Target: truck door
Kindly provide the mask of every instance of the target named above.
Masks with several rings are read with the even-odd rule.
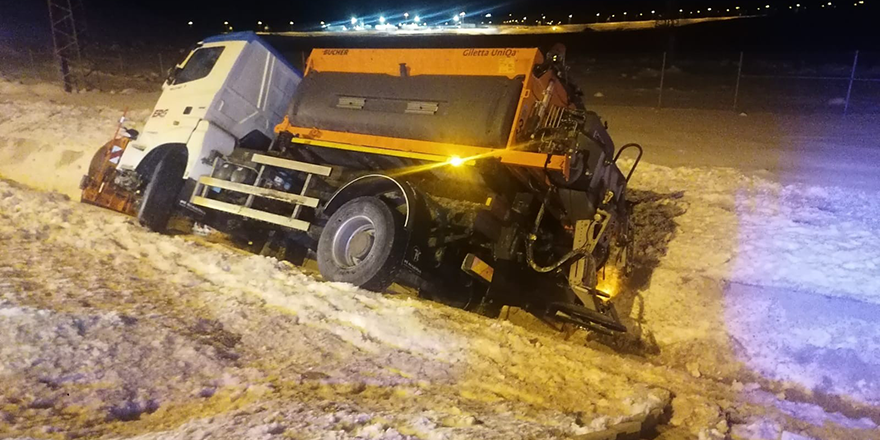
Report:
[[[163,91],[145,125],[142,133],[137,139],[130,143],[120,161],[119,169],[134,169],[155,148],[170,144],[188,144],[193,133],[209,111],[215,101],[218,91],[222,89],[229,72],[235,64],[244,43],[230,41],[202,45],[191,52],[169,81],[163,85]],[[199,159],[198,152],[190,151],[190,164]]]

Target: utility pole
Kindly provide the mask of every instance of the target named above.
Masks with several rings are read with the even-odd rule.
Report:
[[[58,61],[64,89],[68,93],[73,91],[78,86],[80,69],[82,69],[82,57],[81,40],[85,32],[84,15],[82,0],[48,0],[49,14],[54,52],[55,57]]]
[[[678,14],[679,6],[679,0],[666,0],[666,12],[663,18],[667,18],[670,25],[667,31],[668,33],[668,38],[666,48],[666,52],[668,52],[669,62],[671,64],[675,63],[676,55],[676,43],[677,20],[672,19]]]

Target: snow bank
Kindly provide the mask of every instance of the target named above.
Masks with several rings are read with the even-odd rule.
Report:
[[[111,317],[106,325],[132,340],[132,345],[104,342],[114,352],[92,351],[88,343],[102,344],[98,337],[75,342],[71,348],[52,353],[53,347],[65,344],[57,324],[32,317],[44,313],[18,305],[32,296],[17,294],[24,285],[39,298],[49,295],[44,307],[62,307],[84,300],[106,307],[133,301],[159,324],[180,313],[161,305],[168,301],[184,301],[198,315],[207,306],[224,317],[223,327],[238,333],[254,353],[243,360],[251,368],[266,370],[264,378],[238,371],[247,378],[248,389],[261,385],[269,377],[283,375],[284,381],[316,381],[330,393],[340,386],[356,395],[372,387],[393,389],[367,401],[369,407],[378,407],[410,428],[427,416],[429,431],[443,431],[445,426],[489,432],[489,437],[564,436],[600,431],[659,412],[668,405],[672,394],[660,387],[620,373],[641,369],[640,361],[621,367],[621,357],[608,358],[603,365],[585,361],[599,353],[531,334],[508,323],[494,322],[476,315],[422,301],[367,292],[344,284],[319,282],[276,260],[206,246],[179,238],[148,233],[126,217],[50,194],[17,189],[0,181],[0,265],[26,264],[10,273],[13,284],[0,285],[0,300],[12,302],[0,316],[11,335],[0,334],[5,350],[0,352],[0,362],[11,366],[12,377],[36,363],[61,363],[55,376],[75,375],[97,363],[99,371],[115,371],[131,355],[146,360],[158,355],[163,363],[144,375],[146,383],[164,382],[159,375],[181,373],[185,382],[170,386],[174,392],[152,385],[127,385],[148,390],[144,398],[159,395],[159,402],[173,400],[176,391],[194,393],[210,381],[173,367],[179,361],[201,373],[213,364],[197,369],[202,350],[187,349],[188,341],[140,327],[138,332],[128,332]],[[49,286],[79,285],[95,277],[123,293],[123,298],[100,298],[76,288],[53,289]],[[180,359],[147,341],[153,339],[192,354]],[[279,329],[277,321],[268,326],[265,315],[273,309],[290,318]],[[420,404],[412,408],[396,407],[398,398],[411,403],[416,395]],[[277,370],[278,364],[303,362],[307,365]],[[84,375],[82,381],[96,387],[96,378]],[[207,359],[225,366],[216,355]],[[461,421],[439,423],[452,417]],[[385,433],[388,423],[376,428]],[[22,327],[16,319],[32,323]],[[82,359],[71,364],[71,355]],[[221,377],[224,369],[209,376]]]
[[[16,423],[21,417],[42,434],[94,435],[115,433],[122,439],[137,433],[143,438],[263,438],[293,431],[307,437],[362,438],[561,438],[603,431],[666,409],[673,394],[672,438],[723,439],[730,428],[725,413],[732,404],[744,423],[767,417],[780,427],[800,426],[798,432],[844,432],[819,438],[843,438],[877,427],[870,420],[854,422],[845,417],[826,417],[830,423],[802,428],[773,395],[754,395],[761,387],[696,378],[690,372],[588,348],[433,303],[366,292],[347,285],[318,282],[285,263],[144,231],[127,217],[67,200],[63,196],[21,189],[0,180],[0,365],[5,365],[0,382],[7,390],[3,417]],[[813,413],[825,414],[817,405],[802,405]],[[5,428],[24,434],[20,423]]]
[[[0,79],[0,95],[33,95],[45,98],[58,97],[65,93],[62,87],[58,85],[41,82],[29,85],[17,82]]]
[[[633,188],[657,192],[682,193],[683,197],[677,201],[686,212],[674,219],[679,229],[663,262],[662,269],[684,270],[728,282],[800,290],[829,296],[844,297],[880,304],[880,208],[873,202],[877,194],[838,188],[778,184],[756,177],[748,177],[732,169],[669,168],[644,164],[634,178]]]
[[[665,230],[654,231],[645,223],[636,233],[655,235],[642,241],[666,243],[665,254],[653,269],[648,287],[638,294],[629,315],[645,340],[656,341],[669,363],[691,363],[690,368],[718,374],[733,374],[737,360],[767,377],[797,383],[811,390],[844,395],[863,402],[880,403],[880,346],[871,341],[880,340],[877,324],[880,317],[856,313],[860,301],[864,308],[880,310],[880,213],[874,194],[842,189],[779,184],[724,168],[703,169],[642,165],[634,178],[632,189],[659,193],[662,203],[673,205],[674,238]],[[662,208],[657,201],[636,208],[637,222]],[[813,317],[816,304],[822,304],[824,316]]]
[[[75,198],[79,197],[78,185],[82,176],[87,172],[89,163],[95,152],[113,136],[121,112],[107,107],[91,107],[59,104],[39,100],[32,102],[0,100],[0,175],[4,176],[37,188],[61,192]],[[134,121],[144,121],[149,111],[141,110],[130,113],[129,117]]]

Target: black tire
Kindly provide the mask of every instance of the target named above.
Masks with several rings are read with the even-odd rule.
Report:
[[[388,288],[393,281],[402,263],[406,250],[408,239],[401,216],[384,202],[376,197],[367,196],[355,198],[347,202],[331,215],[318,241],[317,260],[320,273],[327,281],[347,282],[368,290],[381,292]]]
[[[186,161],[169,153],[164,156],[155,167],[141,200],[138,212],[138,219],[140,224],[155,232],[165,232],[170,218],[178,201],[178,196],[184,184],[183,176],[186,165]]]

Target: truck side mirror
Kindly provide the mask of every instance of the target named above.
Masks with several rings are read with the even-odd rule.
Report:
[[[165,82],[166,85],[172,85],[177,76],[182,69],[180,66],[173,66],[173,67],[169,69]]]

